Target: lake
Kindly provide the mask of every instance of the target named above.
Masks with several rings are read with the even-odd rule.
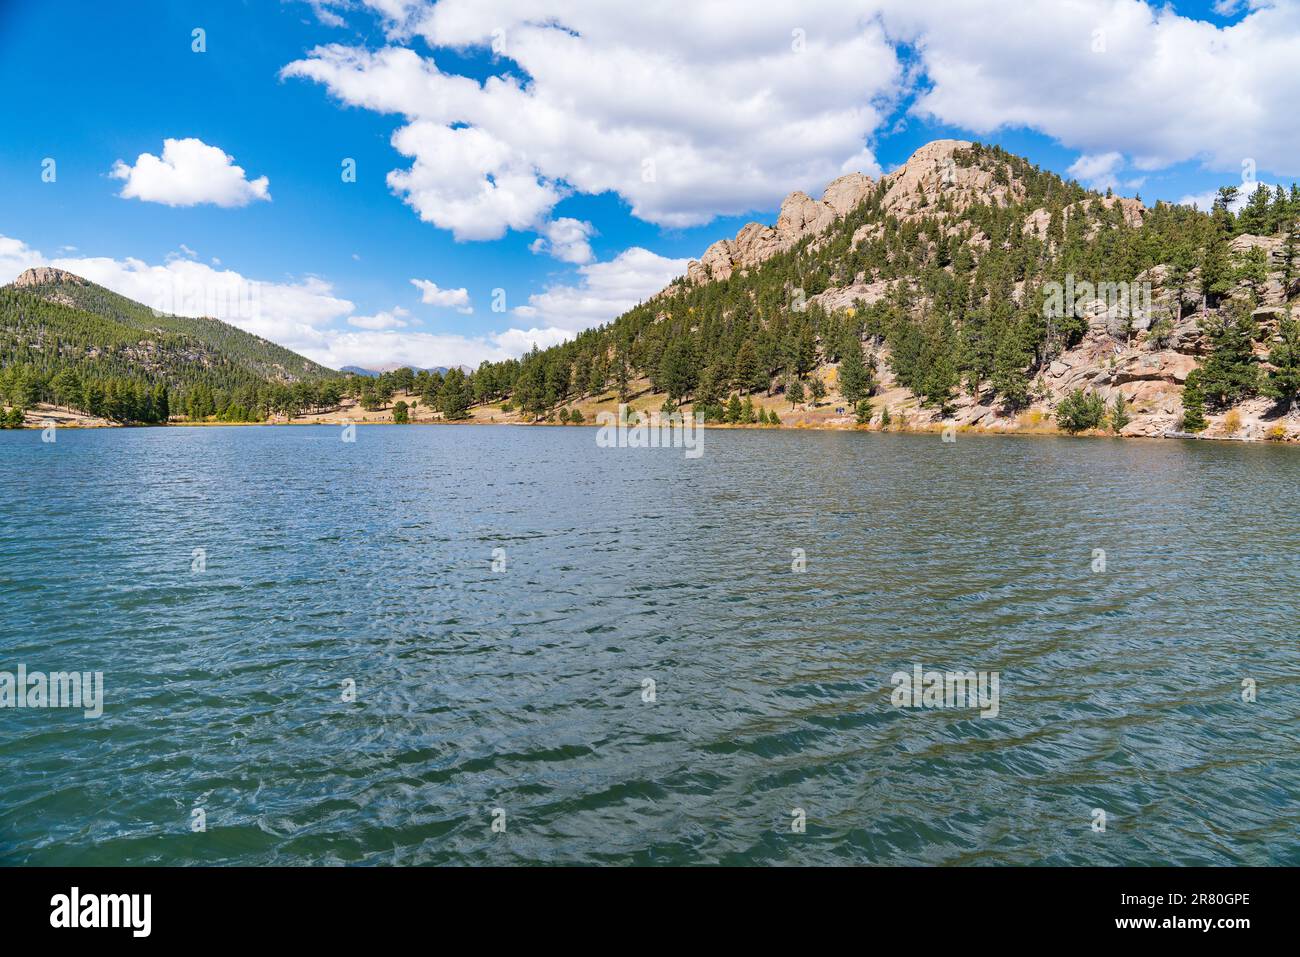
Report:
[[[1234,443],[878,434],[784,430],[706,431],[698,459],[675,449],[598,448],[595,429],[487,426],[359,427],[349,443],[338,426],[137,429],[0,433],[0,670],[103,672],[102,717],[72,708],[0,708],[0,862],[17,864],[1300,864],[1299,449]],[[896,703],[902,678],[934,671],[997,677],[996,715],[951,699]]]

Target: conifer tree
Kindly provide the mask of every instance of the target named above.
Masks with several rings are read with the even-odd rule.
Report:
[[[1181,424],[1182,431],[1193,433],[1202,431],[1208,426],[1204,414],[1204,395],[1200,387],[1200,370],[1195,370],[1188,374],[1182,395],[1183,413]]]
[[[1206,325],[1210,346],[1210,354],[1200,370],[1200,385],[1206,401],[1213,407],[1222,408],[1256,395],[1259,389],[1258,368],[1253,349],[1255,323],[1246,309],[1239,306]]]
[[[868,395],[871,389],[871,379],[863,359],[860,344],[855,340],[842,357],[839,372],[840,392],[849,403],[855,404]]]
[[[741,408],[741,413],[740,422],[743,424],[754,424],[756,420],[754,408],[754,404],[751,397],[746,396]]]
[[[743,411],[742,406],[737,394],[733,393],[727,402],[724,421],[729,424],[736,424],[740,422],[742,417]]]
[[[1113,432],[1118,433],[1131,421],[1128,411],[1128,407],[1122,392],[1117,392],[1109,414],[1109,423]]]
[[[786,396],[792,407],[804,401],[805,395],[803,383],[796,377],[788,381],[786,388]]]
[[[1269,354],[1268,361],[1274,367],[1268,374],[1262,391],[1290,411],[1294,411],[1300,394],[1300,325],[1289,314],[1279,321],[1279,342],[1274,345]]]

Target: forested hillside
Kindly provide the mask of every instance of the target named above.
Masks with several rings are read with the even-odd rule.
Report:
[[[119,422],[159,422],[178,412],[197,419],[213,417],[229,421],[257,421],[272,413],[337,404],[345,386],[339,374],[261,338],[218,320],[160,315],[141,304],[59,269],[41,268],[27,271],[13,284],[0,288],[0,398],[13,409],[29,408],[38,402],[49,402]]]
[[[561,345],[466,372],[401,369],[376,375],[339,375],[276,345],[215,320],[165,316],[76,276],[49,269],[32,270],[0,292],[0,400],[19,409],[50,401],[122,422],[164,421],[169,415],[240,422],[391,407],[401,420],[419,403],[421,420],[587,421],[596,410],[633,398],[639,407],[698,412],[710,422],[778,424],[777,405],[788,423],[927,428],[941,422],[1003,431],[1047,425],[1073,432],[1104,428],[1129,436],[1201,431],[1212,436],[1300,439],[1300,329],[1291,314],[1300,292],[1300,187],[1223,188],[1209,210],[1090,192],[997,147],[947,140],[930,143],[880,180],[849,173],[829,185],[821,199],[791,193],[773,226],[750,223],[733,238],[718,240],[668,288],[614,320]]]
[[[876,182],[857,173],[834,182],[820,202],[793,193],[774,228],[751,223],[733,240],[720,241],[663,293],[569,342],[515,361],[483,365],[471,378],[476,401],[507,400],[534,418],[608,390],[626,398],[632,380],[646,376],[668,409],[688,403],[711,420],[727,420],[729,396],[780,393],[807,409],[826,395],[850,404],[859,424],[890,418],[883,396],[907,410],[913,422],[1013,423],[1031,407],[1071,431],[1108,424],[1131,435],[1183,428],[1182,391],[1188,389],[1189,429],[1205,428],[1202,411],[1217,415],[1255,398],[1261,418],[1287,414],[1300,387],[1300,339],[1288,312],[1299,289],[1296,251],[1300,188],[1256,188],[1236,214],[1237,189],[1223,189],[1211,210],[1100,195],[993,146],[941,140],[919,150],[905,166]]]

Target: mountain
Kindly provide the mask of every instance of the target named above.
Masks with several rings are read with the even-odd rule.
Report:
[[[386,373],[390,373],[402,368],[409,368],[414,372],[436,373],[440,375],[445,375],[451,367],[441,366],[431,367],[403,366],[399,364],[391,364],[372,369],[353,365],[343,366],[340,371],[344,373],[374,378]],[[473,372],[472,368],[464,365],[456,367],[467,374]]]
[[[74,274],[48,267],[29,269],[8,286],[0,287],[0,394],[10,406],[28,407],[41,400],[76,408],[119,421],[154,421],[180,409],[237,420],[258,418],[272,400],[292,393],[302,405],[315,405],[317,388],[336,379],[339,374],[289,350],[219,320],[164,315]]]
[[[1300,188],[1256,188],[1239,214],[1231,211],[1238,190],[1229,187],[1211,211],[1093,192],[995,146],[941,139],[921,147],[903,166],[878,179],[855,172],[831,182],[819,200],[797,191],[785,199],[775,225],[752,223],[709,246],[681,278],[609,324],[516,362],[487,363],[473,374],[473,392],[482,401],[504,398],[534,419],[581,404],[586,414],[618,397],[655,409],[679,406],[725,422],[729,396],[752,396],[760,406],[783,402],[807,424],[931,427],[941,424],[1005,431],[1109,427],[1124,435],[1159,435],[1186,429],[1223,437],[1300,438],[1300,332],[1289,316],[1300,292]]]
[[[330,377],[337,373],[280,346],[217,319],[183,317],[163,314],[69,272],[49,267],[39,267],[27,270],[5,289],[27,294],[103,320],[98,325],[103,348],[122,337],[144,336],[136,344],[142,348],[127,352],[146,372],[170,375],[179,383],[186,378],[186,366],[197,362],[210,366],[226,363],[266,380],[292,381]],[[62,335],[59,319],[72,319],[68,314],[61,314],[46,326],[51,334]]]

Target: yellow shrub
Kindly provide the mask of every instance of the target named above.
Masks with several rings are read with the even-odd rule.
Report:
[[[1239,412],[1235,409],[1228,412],[1223,421],[1223,426],[1225,433],[1231,435],[1236,433],[1241,427],[1241,417]]]
[[[1284,426],[1277,425],[1268,431],[1266,438],[1271,441],[1284,441],[1286,437],[1286,431]]]

